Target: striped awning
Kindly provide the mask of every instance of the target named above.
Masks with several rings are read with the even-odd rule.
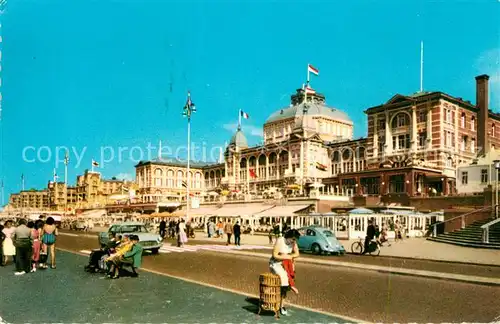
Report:
[[[273,208],[262,212],[256,215],[256,216],[263,217],[287,217],[294,216],[300,214],[301,211],[304,211],[304,215],[308,213],[304,210],[308,208],[312,204],[309,204],[305,205],[299,205],[283,206],[279,206],[273,207]]]

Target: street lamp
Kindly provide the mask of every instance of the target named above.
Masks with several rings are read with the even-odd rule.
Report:
[[[192,102],[190,93],[188,90],[187,96],[187,100],[185,106],[183,107],[183,111],[182,115],[187,118],[187,172],[186,195],[186,221],[189,221],[189,216],[190,190],[190,180],[191,182],[190,175],[190,125],[191,117],[192,113],[196,112],[196,108],[194,103]]]
[[[498,184],[499,178],[498,174],[500,169],[500,160],[494,160],[495,168],[496,172],[495,191],[495,218],[498,218],[498,211],[499,193],[499,189]]]

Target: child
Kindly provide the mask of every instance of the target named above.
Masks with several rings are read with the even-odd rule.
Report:
[[[283,267],[287,273],[289,282],[290,288],[294,293],[298,294],[298,290],[295,286],[294,277],[295,279],[295,264],[294,260],[283,260],[282,263]]]

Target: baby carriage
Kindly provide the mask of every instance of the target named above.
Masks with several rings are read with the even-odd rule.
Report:
[[[100,272],[106,272],[107,270],[105,260],[109,255],[108,251],[106,251],[102,249],[93,249],[89,257],[89,263],[84,267],[85,271],[93,273]]]

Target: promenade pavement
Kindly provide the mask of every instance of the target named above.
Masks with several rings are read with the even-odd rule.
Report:
[[[298,261],[296,278],[299,295],[291,294],[289,300],[296,308],[303,307],[360,319],[364,321],[389,323],[424,322],[488,322],[500,315],[500,286],[472,284],[468,282],[441,280],[420,276],[412,276],[376,271],[369,271],[367,266],[357,268],[340,266],[333,264],[317,264]],[[268,271],[269,251],[266,258],[246,255],[236,255],[224,250],[215,251],[199,250],[195,252],[161,253],[157,255],[144,255],[142,272],[151,271],[239,292],[252,297],[258,293],[258,275]],[[77,236],[59,236],[57,248],[79,253],[84,250],[89,250],[98,246],[95,237]],[[474,275],[475,268],[482,270],[487,267],[457,264],[470,275]],[[58,259],[58,270],[63,267],[63,260]],[[382,259],[367,256],[366,259]],[[315,322],[311,319],[302,322]]]
[[[85,273],[82,267],[87,263],[88,257],[59,251],[57,256],[59,268],[43,270],[21,276],[13,276],[13,266],[0,267],[0,289],[1,293],[0,314],[0,322],[7,323],[247,323],[255,322],[262,323],[276,322],[272,313],[257,315],[257,307],[255,298],[160,275],[142,271],[137,279],[124,277],[117,280],[103,279],[102,275]],[[291,307],[288,316],[279,318],[279,323],[317,323],[348,322],[348,318],[331,316],[311,311]]]
[[[424,238],[410,238],[396,243],[391,240],[391,246],[384,245],[381,250],[381,256],[400,258],[419,259],[439,261],[455,262],[479,264],[500,266],[500,251],[496,250],[480,249],[458,246],[437,242],[429,241]],[[269,238],[265,235],[242,235],[241,241],[242,245],[269,246]],[[208,242],[221,244],[225,242],[227,238],[208,238],[206,233],[197,231],[196,238],[191,240],[191,242]],[[356,240],[340,240],[348,253],[351,251],[351,246]],[[100,228],[94,228],[94,232],[108,229]],[[90,235],[95,235],[95,233],[87,233]]]

